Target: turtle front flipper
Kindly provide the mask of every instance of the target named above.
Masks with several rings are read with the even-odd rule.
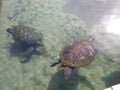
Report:
[[[111,58],[107,57],[101,50],[97,49],[95,49],[95,50],[98,55],[102,55],[104,58],[105,59],[109,61],[114,62]]]
[[[26,50],[23,54],[23,55],[25,58],[25,60],[19,62],[24,63],[25,63],[29,61],[30,60],[34,50],[34,46],[33,48],[32,46]]]
[[[90,35],[88,39],[90,42],[94,42],[95,40],[95,36],[91,35],[91,37]]]
[[[41,41],[43,40],[43,34],[41,33],[39,33],[38,37],[40,42]]]
[[[73,68],[69,67],[65,67],[64,72],[64,76],[65,80],[68,80],[70,78]]]
[[[38,34],[38,39],[36,43],[38,46],[44,46],[43,41],[42,43],[43,38],[43,34],[41,33]]]

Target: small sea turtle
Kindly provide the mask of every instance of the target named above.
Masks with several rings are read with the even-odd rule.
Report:
[[[61,67],[65,67],[64,72],[64,76],[65,80],[69,79],[69,78],[71,74],[73,69],[76,68],[85,66],[89,64],[94,60],[96,53],[100,53],[101,54],[107,59],[111,61],[113,61],[107,57],[99,50],[95,49],[94,45],[91,43],[94,41],[94,37],[93,36],[91,37],[87,40],[79,40],[75,41],[72,43],[64,47],[60,53],[60,60],[51,65],[51,67],[55,66],[57,64],[61,63]]]
[[[34,52],[32,51],[35,51],[37,46],[39,46],[44,45],[40,42],[42,42],[43,37],[42,33],[36,33],[35,30],[37,29],[28,26],[22,25],[18,25],[16,26],[12,26],[12,28],[8,28],[6,31],[11,34],[15,42],[19,43],[19,45],[20,43],[22,47],[26,48],[25,52],[23,53],[25,57],[27,57],[32,56],[30,55]]]

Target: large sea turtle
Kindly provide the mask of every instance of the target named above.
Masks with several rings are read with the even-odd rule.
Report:
[[[35,51],[37,46],[40,46],[44,44],[42,44],[43,34],[42,33],[38,33],[34,32],[36,31],[36,29],[28,26],[22,25],[18,25],[16,26],[12,26],[12,28],[8,28],[6,31],[11,34],[15,42],[19,43],[24,49],[25,47],[25,52],[24,50],[23,54],[26,58],[30,57],[33,52],[34,51]]]
[[[76,68],[85,66],[91,63],[94,59],[96,54],[99,53],[97,54],[102,54],[105,58],[111,61],[113,60],[110,59],[101,52],[100,50],[96,49],[95,48],[92,42],[94,41],[94,37],[92,36],[87,40],[77,40],[68,45],[65,46],[60,53],[60,60],[51,65],[51,67],[55,66],[57,64],[61,63],[61,67],[65,67],[64,72],[64,76],[65,80],[69,79],[69,78],[71,74],[73,69]]]

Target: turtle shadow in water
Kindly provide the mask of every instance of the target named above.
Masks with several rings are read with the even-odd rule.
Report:
[[[95,90],[95,89],[91,83],[84,77],[82,76],[78,76],[78,72],[77,74],[78,70],[77,69],[73,71],[73,72],[70,78],[67,80],[64,79],[63,74],[64,73],[63,69],[61,70],[60,70],[54,75],[53,76],[49,83],[48,88],[47,90],[77,90],[77,86],[80,84],[83,84],[84,86],[89,88],[89,90]]]
[[[117,71],[110,74],[110,75],[102,78],[102,79],[105,83],[107,88],[108,87],[109,87],[120,83],[120,71]]]
[[[28,57],[25,57],[23,54],[28,49],[28,47],[24,47],[18,43],[15,42],[10,45],[10,47],[9,47],[10,57],[15,56],[15,57],[19,57],[22,58],[22,60],[20,60],[20,63],[26,63],[29,62],[31,60],[32,55],[37,55],[39,56],[44,53],[43,52],[40,52],[36,50],[33,51],[33,53],[30,54]],[[43,48],[42,49],[45,49],[45,47],[44,46],[42,46]],[[42,50],[41,50],[42,51]],[[43,51],[44,51],[44,50]]]

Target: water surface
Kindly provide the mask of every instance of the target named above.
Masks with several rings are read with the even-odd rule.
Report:
[[[119,54],[120,49],[119,44],[120,46],[119,34],[109,32],[109,31],[105,30],[106,22],[101,21],[105,20],[111,16],[105,17],[113,10],[117,15],[119,14],[118,9],[120,7],[117,7],[118,3],[114,2],[113,4],[112,0],[101,0],[103,1],[97,0],[79,0],[81,1],[74,0],[70,0],[66,1],[62,0],[3,0],[2,5],[0,19],[0,31],[1,29],[0,38],[0,90],[67,90],[65,89],[72,90],[102,90],[105,88],[115,84],[119,77],[118,78],[120,68],[119,64],[120,60],[120,52]],[[70,80],[66,81],[63,78],[63,69],[58,69],[59,65],[55,67],[51,68],[50,65],[55,62],[59,58],[59,54],[61,50],[65,45],[73,41],[70,37],[76,37],[82,39],[87,39],[91,34],[97,38],[94,43],[96,47],[103,51],[109,58],[113,59],[115,63],[106,60],[101,56],[96,56],[95,60],[89,65],[85,67],[74,70]],[[5,30],[13,25],[18,25],[21,24],[29,26],[36,28],[38,30],[35,32],[42,32],[44,36],[44,41],[46,53],[39,56],[37,55],[33,55],[30,61],[24,64],[21,64],[20,61],[23,57],[16,55],[11,55],[10,49],[10,45],[14,42],[11,36],[9,36]],[[40,46],[37,50],[41,50]],[[114,16],[113,19],[117,19]]]

